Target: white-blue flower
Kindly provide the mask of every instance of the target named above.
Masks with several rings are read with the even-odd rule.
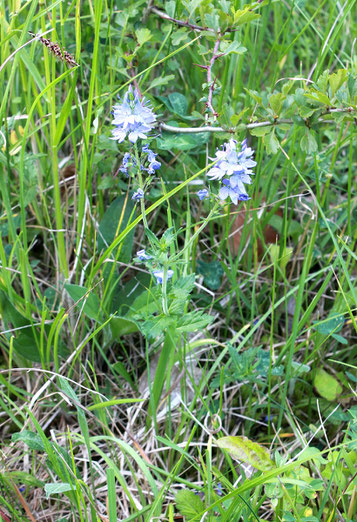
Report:
[[[202,189],[197,192],[197,195],[201,201],[210,195],[209,194],[209,193],[207,189]]]
[[[128,136],[129,141],[135,143],[138,138],[145,139],[147,138],[147,133],[155,126],[156,120],[156,116],[152,110],[149,102],[145,101],[144,97],[141,101],[137,90],[133,91],[131,86],[130,86],[121,103],[113,107],[113,114],[114,118],[112,123],[117,127],[112,132],[113,137],[111,139],[116,139],[120,143]]]
[[[213,168],[212,168],[207,172],[207,176],[213,180],[217,179],[220,180],[225,176],[231,176],[234,174],[253,174],[252,167],[256,166],[256,162],[250,158],[255,153],[252,149],[247,147],[246,139],[242,143],[240,152],[237,151],[237,140],[232,139],[223,145],[223,149],[216,152],[216,157],[217,161]]]
[[[134,200],[138,201],[144,198],[144,192],[143,190],[139,188],[133,195],[132,198],[132,200]]]
[[[145,249],[143,249],[138,251],[137,250],[136,256],[142,261],[144,261],[152,259],[152,256],[146,253]]]
[[[153,274],[156,278],[156,280],[157,284],[161,284],[163,283],[164,275],[164,271],[160,270],[156,270],[152,272],[154,273]],[[166,278],[167,280],[173,277],[174,271],[172,270],[167,270],[166,274]]]
[[[235,180],[232,186],[231,179],[225,178],[222,182],[222,186],[219,192],[219,196],[221,200],[226,200],[229,196],[233,203],[237,205],[239,201],[245,201],[250,199],[245,189],[243,182]]]

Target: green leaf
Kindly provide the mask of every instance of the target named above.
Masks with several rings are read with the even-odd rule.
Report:
[[[172,33],[171,40],[173,46],[178,46],[183,44],[189,40],[189,37],[188,32],[186,28],[181,28]]]
[[[339,69],[336,73],[332,73],[329,77],[329,81],[331,89],[332,97],[334,97],[335,93],[338,91],[345,81],[347,77],[348,71],[345,69]]]
[[[315,138],[315,132],[311,130],[306,129],[305,133],[300,142],[300,144],[302,151],[307,153],[310,154],[315,152],[319,149],[318,148],[317,142]]]
[[[271,132],[264,137],[264,142],[268,154],[273,154],[273,155],[277,153],[279,149],[279,142],[276,136],[275,135],[275,131],[274,128]]]
[[[182,333],[193,332],[204,329],[209,324],[215,319],[211,316],[203,313],[199,311],[192,311],[194,312],[185,313],[183,317],[180,317],[180,320],[176,328],[177,332]]]
[[[24,485],[34,487],[43,487],[44,482],[38,479],[33,475],[29,473],[22,471],[1,471],[1,477],[9,480],[12,482],[19,483],[20,485]]]
[[[232,42],[225,40],[223,40],[220,45],[220,51],[224,53],[225,56],[231,53],[238,54],[242,54],[246,52],[248,50],[243,46],[239,43],[239,42],[235,40]]]
[[[249,6],[242,10],[235,10],[232,6],[231,10],[233,14],[233,25],[235,26],[239,26],[257,19],[260,18],[260,15],[251,11]]]
[[[151,39],[152,37],[151,31],[147,28],[140,28],[135,31],[136,36],[139,44],[139,46],[141,46]]]
[[[177,134],[171,133],[163,133],[161,137],[157,139],[157,144],[159,149],[164,150],[188,150],[196,148],[203,145],[208,142],[209,138],[209,133],[185,134],[179,133],[179,127]]]
[[[197,273],[203,275],[204,281],[204,285],[213,290],[217,290],[220,288],[222,281],[222,277],[224,273],[223,269],[220,262],[216,261],[206,262],[202,260],[197,260]]]
[[[266,135],[271,132],[271,126],[268,125],[263,127],[258,127],[250,129],[249,130],[250,134],[257,137],[262,137]]]
[[[279,116],[282,108],[283,103],[286,97],[287,96],[281,93],[277,93],[272,95],[271,95],[269,99],[270,106],[271,106],[276,116]]]
[[[101,316],[100,309],[100,302],[97,296],[85,287],[82,287],[78,285],[70,284],[65,284],[64,287],[65,289],[76,304],[76,307],[81,310],[83,306],[83,312],[90,318],[96,320],[100,320]]]
[[[165,0],[164,6],[165,12],[172,18],[174,18],[176,9],[176,1],[174,0],[167,0],[166,2]]]
[[[220,438],[216,442],[221,449],[227,450],[234,458],[236,458],[242,462],[249,464],[261,471],[268,471],[273,469],[274,465],[269,455],[269,451],[264,447],[257,443],[252,441],[244,436],[229,436]]]
[[[69,483],[47,483],[44,488],[45,490],[47,500],[51,495],[52,495],[64,493],[70,491],[74,491],[74,486]]]
[[[337,315],[333,312],[328,319],[322,322],[314,324],[314,328],[320,333],[324,335],[328,335],[339,332],[342,328],[345,322],[344,316]]]
[[[27,445],[31,450],[45,451],[45,447],[42,440],[40,436],[33,432],[28,430],[24,430],[18,433],[14,433],[11,438],[12,442],[16,442],[20,441]]]
[[[318,91],[311,91],[307,93],[306,92],[305,97],[319,103],[320,103],[324,105],[330,106],[333,104],[332,103],[326,94],[323,93]]]
[[[316,389],[320,396],[330,401],[335,401],[342,392],[342,387],[336,378],[331,375],[321,368],[318,368],[315,375],[314,381],[314,385]]]
[[[195,517],[204,511],[205,507],[200,497],[193,492],[189,490],[183,489],[177,493],[175,498],[176,506],[181,515],[188,521],[192,520]]]
[[[168,95],[168,99],[172,108],[173,112],[181,116],[183,116],[187,114],[188,107],[188,103],[185,96],[182,94],[178,92],[173,92]]]
[[[282,271],[285,271],[286,266],[290,260],[293,252],[293,248],[284,246],[280,257],[280,246],[277,244],[271,244],[269,251],[270,256],[273,263],[279,265]]]
[[[114,200],[113,202],[106,211],[100,224],[97,246],[99,250],[103,249],[106,245],[110,245],[119,234],[124,231],[128,224],[134,207],[134,202],[125,196],[121,196]],[[125,237],[123,242],[119,246],[120,250],[119,261],[127,264],[131,260],[133,243],[135,228]]]
[[[261,96],[255,91],[247,89],[245,89],[247,93],[251,96],[256,103],[262,107],[265,108],[263,104],[263,100]]]
[[[284,221],[282,217],[276,214],[274,214],[270,217],[269,221],[269,225],[270,225],[280,233],[280,234],[284,232],[283,227],[283,225]],[[294,220],[291,220],[288,224],[287,235],[291,236],[295,236],[300,235],[303,231],[301,224]]]
[[[155,78],[150,84],[148,88],[146,89],[147,91],[151,89],[156,88],[160,86],[166,85],[172,81],[175,77],[176,76],[171,74],[169,75]]]
[[[112,338],[116,340],[120,340],[121,336],[125,335],[139,331],[139,328],[137,324],[134,320],[128,319],[124,317],[113,317],[110,322],[110,326],[112,334]]]

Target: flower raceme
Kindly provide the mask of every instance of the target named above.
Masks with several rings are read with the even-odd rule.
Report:
[[[145,101],[145,98],[140,99],[137,89],[133,90],[131,85],[123,98],[124,99],[118,98],[121,102],[113,107],[113,119],[112,124],[116,126],[116,128],[112,130],[112,139],[118,140],[119,143],[123,142],[127,135],[130,142],[135,143],[138,138],[147,139],[147,134],[155,126],[156,120],[156,116],[152,110],[150,103],[151,102]]]
[[[223,145],[223,149],[216,152],[217,163],[207,172],[207,176],[212,180],[217,180],[221,181],[222,185],[219,192],[219,196],[222,201],[229,197],[234,204],[238,204],[239,200],[249,200],[244,184],[251,184],[251,175],[254,174],[252,169],[257,164],[252,158],[254,151],[248,147],[246,138],[241,144],[240,151],[237,150],[237,141],[233,139]]]

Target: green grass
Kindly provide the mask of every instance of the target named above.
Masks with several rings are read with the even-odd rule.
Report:
[[[357,86],[355,44],[357,1],[312,0],[245,2],[156,2],[151,12],[143,0],[41,3],[0,0],[0,196],[0,431],[1,435],[0,518],[13,520],[102,521],[204,520],[217,521],[355,521],[357,516],[356,308],[356,132]],[[158,126],[150,143],[162,165],[152,178],[140,205],[131,201],[132,192],[148,180],[148,174],[134,171],[128,179],[118,169],[131,144],[111,141],[112,105],[135,83],[152,104],[159,123],[192,128],[211,125],[221,129],[204,133],[174,133]],[[236,205],[197,199],[197,190],[207,187],[216,195],[218,184],[205,177],[217,148],[233,137],[241,142],[246,136],[257,161],[253,183],[246,186],[251,199]],[[155,265],[139,263],[134,254],[143,247],[155,253],[155,263],[174,271],[173,279],[160,286],[150,274]],[[40,33],[70,53],[80,66],[70,68],[27,32]],[[213,103],[217,118],[205,106],[208,97],[207,68],[212,63]],[[212,59],[219,25],[221,51]],[[191,23],[209,30],[190,30]],[[163,17],[164,12],[182,25]]]

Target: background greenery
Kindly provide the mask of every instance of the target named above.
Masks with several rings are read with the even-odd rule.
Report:
[[[309,0],[255,2],[194,0],[159,2],[134,1],[0,0],[1,59],[0,152],[1,229],[0,252],[0,400],[1,412],[0,517],[4,520],[108,521],[123,520],[315,521],[356,520],[357,411],[356,406],[356,140],[356,1]],[[143,228],[141,213],[131,200],[132,182],[117,172],[129,144],[111,141],[111,107],[133,81],[150,100],[160,123],[150,145],[159,155],[162,166],[152,181],[145,200],[149,232]],[[210,186],[204,174],[217,149],[232,136],[256,149],[255,183],[247,188],[252,199],[237,206],[198,200],[196,190]],[[161,310],[162,290],[134,259],[136,251],[149,246],[170,254],[175,275],[168,288],[169,315]],[[72,55],[79,66],[70,67],[28,32],[41,34]],[[202,126],[220,127],[214,131],[175,133],[171,127],[196,128]],[[213,112],[207,105],[211,91]]]

